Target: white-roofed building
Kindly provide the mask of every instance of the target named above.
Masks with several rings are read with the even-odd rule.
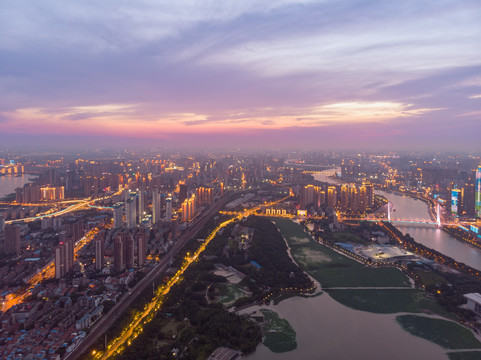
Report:
[[[476,314],[481,315],[481,294],[477,293],[468,293],[470,294],[466,294],[462,295],[467,299],[467,309],[474,311]]]

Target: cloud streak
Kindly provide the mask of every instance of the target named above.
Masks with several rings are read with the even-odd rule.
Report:
[[[401,144],[419,140],[432,149],[440,144],[432,139],[447,137],[453,122],[462,127],[473,126],[473,131],[481,132],[479,95],[481,91],[480,3],[473,0],[460,3],[454,0],[393,2],[389,1],[281,1],[257,2],[180,0],[173,3],[144,0],[134,3],[127,1],[88,1],[60,4],[51,0],[27,1],[4,1],[0,5],[0,32],[4,40],[0,44],[0,132],[14,134],[72,133],[110,137],[178,137],[179,141],[191,134],[209,134],[246,134],[273,143],[284,137],[270,134],[284,132],[293,136],[308,128],[320,138],[327,134],[341,136],[349,126],[365,126],[362,139],[390,139]],[[305,144],[304,138],[283,142]]]

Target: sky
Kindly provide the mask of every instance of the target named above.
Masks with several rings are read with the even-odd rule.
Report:
[[[0,8],[0,145],[69,146],[133,145],[164,146],[233,147],[390,150],[481,151],[481,2],[477,0],[408,0],[402,1],[358,0],[280,0],[276,1],[230,0],[180,0],[172,1],[150,0],[74,0],[70,1],[28,0],[1,0]]]

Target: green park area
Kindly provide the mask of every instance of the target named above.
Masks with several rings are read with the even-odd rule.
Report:
[[[450,360],[477,360],[481,359],[481,351],[462,351],[460,352],[450,352],[449,351],[448,356]]]
[[[439,273],[427,270],[417,269],[412,269],[413,273],[417,275],[419,278],[421,283],[427,286],[432,285],[446,284],[450,282],[449,281]]]
[[[308,234],[304,230],[302,226],[289,220],[281,219],[276,219],[275,222],[290,246],[292,256],[303,270],[320,282],[323,289],[328,292],[331,297],[340,303],[353,309],[375,313],[391,313],[404,312],[419,313],[423,312],[439,314],[443,316],[454,318],[453,314],[449,313],[433,299],[426,296],[426,293],[422,290],[411,288],[408,278],[399,270],[393,267],[375,268],[367,266],[337,252],[317,242]],[[347,232],[340,232],[343,238],[348,239]]]
[[[227,283],[218,283],[215,287],[219,290],[219,294],[217,298],[217,302],[223,305],[228,308],[237,300],[243,297],[246,297],[250,295],[248,292],[235,285]]]
[[[447,320],[437,319],[414,315],[402,315],[396,317],[396,321],[407,331],[413,335],[423,338],[439,345],[447,349],[477,349],[481,348],[481,344],[474,336],[471,331],[456,323]],[[479,351],[477,354],[479,359],[481,354]]]
[[[432,299],[427,297],[424,291],[416,289],[361,289],[333,289],[328,291],[330,296],[338,302],[353,309],[375,313],[382,313],[386,314],[391,313],[406,312],[417,313],[426,312],[439,314],[445,316],[453,316]]]
[[[333,238],[334,238],[336,242],[340,242],[344,243],[347,242],[360,244],[369,245],[373,242],[366,240],[362,239],[359,235],[345,231],[341,231],[343,232],[337,232],[333,233]]]
[[[409,279],[399,270],[395,268],[372,268],[340,254],[317,242],[299,225],[290,220],[282,219],[276,219],[275,223],[287,241],[291,249],[291,254],[304,271],[308,273],[321,283],[323,288],[342,287],[410,287]],[[343,238],[347,237],[346,232],[341,233]],[[357,237],[357,235],[351,234],[352,236]]]
[[[278,314],[273,311],[265,309],[260,310],[264,317],[264,324],[262,325],[263,333],[265,337],[263,344],[275,353],[279,353],[291,351],[297,348],[296,335],[294,330],[287,320],[279,318]]]

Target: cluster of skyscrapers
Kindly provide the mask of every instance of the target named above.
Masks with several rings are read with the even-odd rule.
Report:
[[[474,217],[476,216],[481,217],[481,166],[478,166],[476,172],[474,185],[472,182],[468,182],[462,187],[458,187],[453,184],[451,185],[450,200],[447,205],[448,209],[455,216],[463,216]]]
[[[339,186],[327,186],[327,192],[325,191],[323,186],[307,185],[302,188],[300,192],[300,205],[303,210],[310,205],[314,205],[317,207],[321,207],[321,205],[326,204],[330,208],[337,208],[344,212],[364,212],[373,207],[374,201],[374,188],[372,183],[368,181],[364,181],[361,185],[352,184]]]
[[[124,226],[124,222],[127,228],[134,228],[139,224],[149,227],[153,224],[157,223],[163,219],[169,222],[172,218],[172,196],[160,192],[155,187],[151,192],[151,196],[152,200],[151,204],[152,208],[152,214],[147,214],[146,197],[146,191],[142,189],[142,190],[135,192],[128,190],[124,190],[124,201],[116,203],[113,207],[113,219],[115,228],[119,228]],[[161,216],[163,207],[165,210],[164,218]]]
[[[146,246],[147,236],[145,231],[139,231],[134,235],[128,231],[124,231],[117,235],[114,240],[113,252],[114,264],[114,270],[119,272],[126,268],[132,268],[136,265],[141,266],[145,265],[147,247]],[[103,254],[97,254],[97,245],[96,248],[96,262],[103,262]],[[102,266],[99,264],[98,269]]]

